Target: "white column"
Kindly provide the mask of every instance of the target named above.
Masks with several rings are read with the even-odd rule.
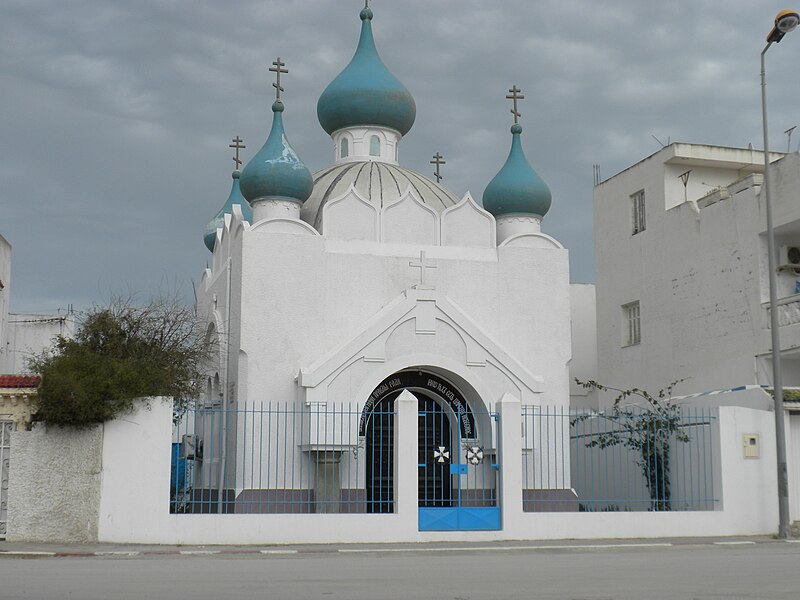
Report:
[[[497,410],[500,416],[499,448],[500,468],[500,501],[503,530],[507,532],[515,530],[519,525],[523,516],[522,489],[522,446],[521,407],[519,399],[509,394],[505,394],[497,405]]]
[[[418,525],[418,420],[418,405],[417,398],[406,389],[395,401],[394,480],[395,484],[394,496],[395,500],[395,511],[404,521],[403,527],[416,529]]]

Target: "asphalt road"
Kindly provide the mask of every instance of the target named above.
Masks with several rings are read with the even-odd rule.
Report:
[[[673,545],[641,544],[586,547],[580,543],[546,547],[512,545],[443,547],[430,546],[394,547],[381,551],[343,547],[316,547],[301,549],[295,554],[218,554],[60,557],[16,558],[7,555],[0,558],[0,600],[34,599],[41,600],[72,598],[83,600],[136,599],[212,600],[255,599],[405,600],[552,599],[562,600],[737,599],[800,599],[800,543],[763,541],[756,543],[685,543]]]

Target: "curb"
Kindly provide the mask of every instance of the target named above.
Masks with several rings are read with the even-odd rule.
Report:
[[[45,558],[107,558],[114,559],[137,558],[157,556],[176,556],[195,557],[232,555],[269,557],[300,556],[307,554],[317,555],[321,553],[342,555],[365,554],[414,553],[516,552],[525,552],[609,550],[663,549],[697,546],[711,546],[726,547],[732,549],[775,543],[800,544],[800,539],[777,540],[773,539],[734,539],[732,540],[713,540],[677,542],[640,542],[552,544],[510,545],[487,546],[483,545],[468,546],[409,546],[405,547],[387,546],[321,549],[317,547],[305,549],[290,549],[254,547],[250,548],[191,549],[171,548],[167,549],[82,551],[78,550],[0,550],[0,558],[20,558],[24,559]]]

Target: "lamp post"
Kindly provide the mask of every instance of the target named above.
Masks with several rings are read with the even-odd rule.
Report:
[[[781,369],[780,346],[780,337],[777,300],[777,287],[775,245],[771,201],[771,185],[769,171],[769,152],[766,92],[765,54],[773,43],[779,43],[786,33],[793,31],[800,22],[800,16],[796,11],[785,10],[778,13],[775,19],[775,25],[767,37],[767,44],[761,53],[761,90],[764,148],[764,183],[768,248],[769,289],[774,393],[778,482],[779,518],[779,538],[786,539],[789,535],[789,514],[787,466]]]

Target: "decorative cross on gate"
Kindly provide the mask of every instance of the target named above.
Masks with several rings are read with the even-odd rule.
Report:
[[[507,99],[511,99],[513,102],[513,107],[510,112],[514,115],[514,123],[518,124],[521,114],[518,110],[518,100],[521,100],[525,98],[520,92],[522,91],[515,85],[509,90],[510,94],[506,96]]]
[[[244,141],[237,135],[232,141],[234,142],[228,146],[235,149],[235,155],[233,159],[235,163],[235,170],[238,170],[242,162],[239,157],[239,150],[247,147],[241,143]]]
[[[450,457],[449,451],[443,446],[439,446],[438,449],[434,449],[434,460],[439,463],[444,463],[448,461]]]
[[[469,464],[475,465],[479,465],[483,463],[484,457],[484,451],[482,447],[477,445],[475,445],[468,448],[466,452],[466,459]]]
[[[443,178],[440,172],[440,166],[446,164],[446,161],[442,161],[443,158],[438,151],[434,156],[432,161],[429,163],[435,165],[435,169],[434,176],[439,184]]]
[[[286,64],[282,62],[280,57],[278,57],[277,60],[272,63],[274,67],[270,67],[268,71],[276,73],[276,82],[272,84],[276,89],[276,100],[279,101],[281,100],[281,92],[285,91],[283,87],[280,84],[281,74],[287,74],[288,70],[282,68],[286,66]]]
[[[436,265],[429,264],[426,260],[426,255],[425,251],[421,251],[419,261],[412,261],[408,263],[411,268],[416,268],[420,269],[420,281],[418,285],[413,286],[418,289],[433,289],[431,286],[427,286],[425,282],[425,274],[427,269],[437,269]]]

